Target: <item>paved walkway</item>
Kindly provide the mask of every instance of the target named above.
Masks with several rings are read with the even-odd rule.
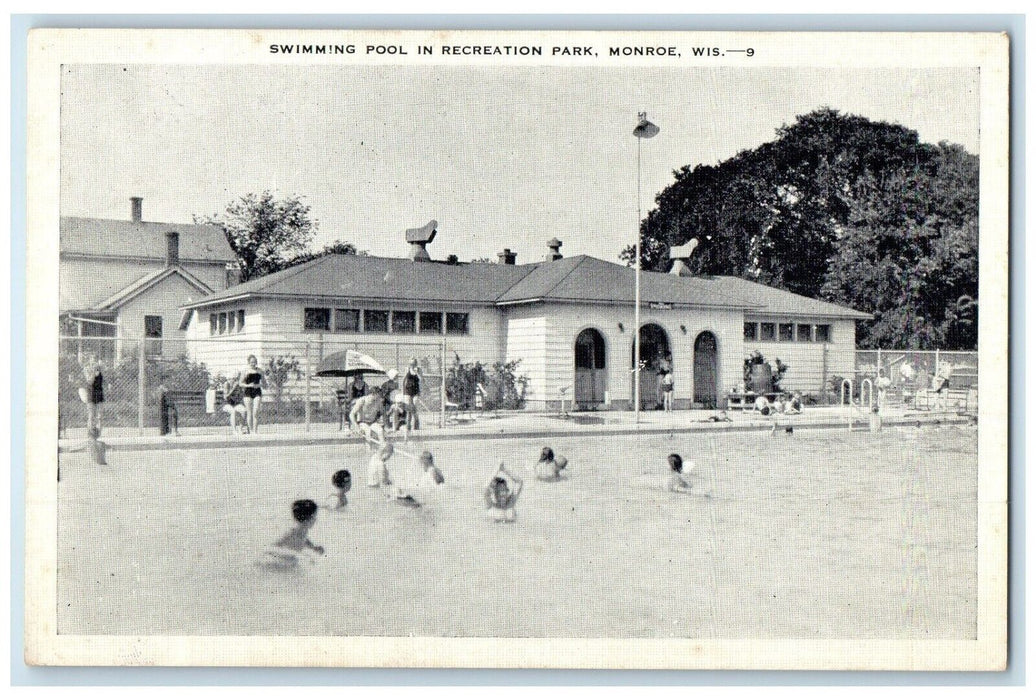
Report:
[[[772,420],[753,411],[731,411],[724,414],[714,411],[692,410],[667,413],[656,411],[641,412],[638,424],[632,412],[591,412],[570,414],[515,412],[494,414],[490,412],[449,420],[444,428],[438,427],[438,416],[428,416],[423,429],[418,434],[421,440],[487,439],[574,436],[740,430],[771,430]],[[307,430],[305,424],[263,424],[260,433],[251,435],[233,434],[228,426],[183,428],[178,436],[158,436],[156,428],[148,428],[143,436],[136,428],[106,428],[102,439],[113,449],[126,450],[177,449],[206,449],[245,446],[305,445],[310,444],[360,443],[363,439],[347,431],[339,431],[336,423],[311,424]],[[849,429],[850,410],[843,407],[814,407],[805,409],[801,415],[779,417],[780,428],[791,426],[797,429]],[[949,411],[919,411],[891,408],[882,414],[882,425],[968,424],[973,418]],[[59,451],[81,447],[85,438],[85,430],[69,430],[68,436],[59,440]],[[868,430],[868,415],[858,409],[852,409],[853,429]]]

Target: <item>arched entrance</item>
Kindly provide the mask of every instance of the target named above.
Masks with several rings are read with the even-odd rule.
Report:
[[[693,374],[694,402],[710,409],[717,408],[718,396],[717,390],[718,380],[718,373],[717,366],[718,362],[717,343],[715,335],[708,330],[699,334],[695,340],[694,347]]]
[[[606,353],[604,338],[596,329],[588,328],[579,333],[575,342],[575,376],[574,401],[577,407],[583,409],[593,409],[604,402],[605,392],[607,388]]]
[[[641,356],[642,367],[640,373],[640,392],[641,410],[649,410],[661,408],[661,396],[659,392],[659,369],[666,360],[672,368],[672,358],[668,335],[662,327],[653,323],[649,323],[642,326],[640,330]],[[635,360],[635,345],[631,350],[631,369]],[[633,399],[633,389],[631,385],[631,404]]]

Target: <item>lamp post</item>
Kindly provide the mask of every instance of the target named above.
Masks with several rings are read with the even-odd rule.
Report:
[[[643,139],[651,138],[658,134],[660,130],[658,126],[647,120],[646,112],[639,112],[638,117],[638,123],[633,132],[637,139],[637,214],[635,278],[634,359],[634,393],[635,423],[639,423],[640,405],[641,340],[640,335],[640,304],[641,242],[640,228],[641,216],[641,143]]]

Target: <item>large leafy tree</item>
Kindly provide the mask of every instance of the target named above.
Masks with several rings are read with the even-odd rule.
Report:
[[[269,190],[258,194],[250,193],[230,203],[222,214],[194,218],[195,222],[219,226],[224,232],[231,247],[237,255],[241,269],[241,282],[280,270],[296,262],[300,256],[307,254],[318,225],[310,216],[310,208],[296,195],[277,200]]]
[[[675,173],[675,181],[656,197],[657,206],[641,224],[642,264],[646,269],[666,270],[669,247],[697,237],[700,243],[689,263],[694,273],[734,275],[870,311],[876,319],[860,325],[860,346],[970,348],[977,343],[977,259],[978,159],[954,144],[921,144],[916,133],[903,127],[821,108],[778,130],[776,139],[714,166],[685,167]],[[621,256],[632,264],[634,253],[631,246]]]

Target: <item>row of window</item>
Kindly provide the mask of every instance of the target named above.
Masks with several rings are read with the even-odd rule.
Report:
[[[350,333],[380,333],[442,335],[444,332],[449,335],[466,335],[469,331],[469,314],[456,312],[410,311],[308,307],[304,309],[303,328],[307,331],[316,331]]]
[[[745,322],[744,327],[744,340],[749,341],[772,342],[831,342],[831,324],[807,324],[760,322]]]
[[[210,335],[220,335],[241,332],[244,330],[245,322],[245,311],[242,309],[234,311],[217,313],[210,314]]]

